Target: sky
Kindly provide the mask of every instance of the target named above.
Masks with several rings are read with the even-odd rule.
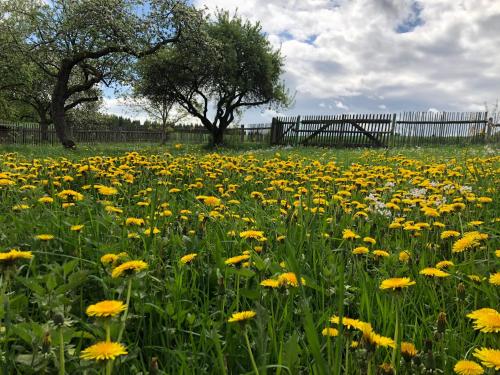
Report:
[[[285,59],[285,72],[283,76],[286,85],[295,98],[294,106],[278,112],[264,108],[245,111],[241,124],[270,122],[274,115],[320,115],[344,113],[394,113],[404,111],[484,111],[486,105],[491,112],[500,96],[500,0],[247,0],[243,1],[225,0],[195,0],[196,5],[214,11],[218,8],[234,11],[254,22],[260,22],[273,47],[280,49]],[[127,110],[125,104],[108,92],[104,105],[106,111],[144,120],[145,113]]]

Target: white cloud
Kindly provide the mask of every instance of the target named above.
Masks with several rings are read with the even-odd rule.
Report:
[[[349,107],[345,105],[345,104],[340,101],[336,100],[338,101],[335,101],[335,105],[337,109],[338,108],[342,110],[348,111],[349,109]]]
[[[148,115],[143,111],[139,110],[134,104],[132,100],[120,97],[104,97],[101,110],[105,113],[129,118],[133,120],[138,120],[142,123],[148,119]]]
[[[291,91],[297,91],[297,105],[293,112],[329,111],[327,107],[317,103],[335,103],[334,108],[341,111],[348,107],[350,111],[383,110],[425,110],[430,107],[445,110],[478,110],[484,108],[483,102],[494,102],[500,95],[500,0],[251,0],[243,2],[229,0],[197,0],[197,4],[212,9],[219,7],[233,11],[238,9],[239,14],[254,21],[260,21],[272,44],[280,48],[285,57],[285,79]]]

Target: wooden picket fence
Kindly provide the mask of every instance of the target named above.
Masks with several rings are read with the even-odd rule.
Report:
[[[405,112],[398,114],[349,114],[326,116],[275,117],[270,124],[251,124],[227,129],[224,138],[226,142],[231,144],[254,143],[276,145],[294,145],[334,147],[389,147],[439,145],[464,145],[482,143],[500,143],[500,127],[489,121],[487,112]],[[136,127],[109,129],[88,127],[71,129],[71,137],[77,143],[134,143],[143,142],[160,143],[163,138],[161,130]],[[52,144],[59,144],[54,128],[50,125],[46,141],[42,140],[39,124],[33,123],[12,123],[0,122],[0,144],[16,144],[33,145],[45,143]],[[198,125],[177,126],[168,132],[167,141],[174,143],[208,143],[211,138],[210,132]]]
[[[271,133],[271,145],[309,145],[333,147],[389,147],[439,145],[451,144],[462,145],[500,141],[500,128],[488,120],[488,112],[456,112],[452,113],[444,112],[439,113],[427,112],[405,112],[398,114],[349,114],[328,116],[282,117],[273,118]]]
[[[160,143],[163,138],[163,133],[159,130],[142,129],[135,127],[136,128],[113,129],[77,128],[70,131],[72,139],[77,143],[134,143],[143,142]],[[36,123],[14,123],[0,122],[0,144],[19,144],[26,145],[49,144],[55,145],[59,143],[56,133],[52,125],[48,128],[47,139],[43,140],[39,125]],[[240,127],[228,128],[225,134],[225,140],[229,143],[241,143],[245,142],[270,144],[270,132],[271,128],[270,124],[252,124],[250,125],[241,125]],[[208,143],[211,138],[210,133],[203,127],[191,125],[177,127],[167,132],[167,141],[175,143]]]

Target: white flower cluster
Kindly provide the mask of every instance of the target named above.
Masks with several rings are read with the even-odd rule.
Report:
[[[370,202],[369,203],[368,211],[390,218],[392,216],[392,212],[387,208],[384,202],[380,201],[378,197],[371,193],[364,199]]]

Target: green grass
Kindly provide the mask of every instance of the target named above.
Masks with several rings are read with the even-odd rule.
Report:
[[[401,341],[414,343],[419,353],[410,364],[395,351],[397,374],[418,374],[435,368],[448,375],[458,360],[472,357],[475,347],[499,348],[498,334],[477,332],[467,314],[482,307],[498,308],[498,287],[487,282],[490,275],[498,271],[498,191],[500,159],[486,147],[371,150],[334,150],[314,148],[248,149],[223,148],[210,153],[197,145],[119,145],[80,146],[72,152],[58,147],[5,147],[0,152],[0,173],[16,184],[0,186],[0,252],[15,248],[33,252],[33,260],[16,262],[16,268],[2,268],[3,304],[0,308],[0,344],[5,357],[4,373],[58,373],[63,353],[66,373],[106,373],[102,364],[78,359],[83,349],[106,337],[103,324],[85,314],[86,307],[104,299],[131,300],[121,341],[129,353],[113,362],[113,373],[216,374],[376,374],[378,365],[391,362],[394,349],[370,345],[358,331],[328,323],[332,314],[369,322],[377,334],[394,338],[397,308]],[[132,276],[130,296],[127,278],[111,278],[110,269],[99,261],[103,254],[127,252],[129,258],[148,262],[148,271]],[[461,253],[452,253],[453,239],[440,239],[442,230],[455,230],[461,233],[476,230],[489,236],[477,246]],[[455,262],[448,278],[425,278],[418,271],[445,259]],[[378,289],[381,281],[393,277],[409,277],[417,283],[396,294]],[[263,279],[278,278],[284,272],[295,272],[299,285],[270,289],[258,285]],[[422,202],[438,208],[460,198],[466,207],[431,218],[420,210]],[[419,231],[388,228],[396,217],[431,225]],[[84,199],[65,209],[61,205],[65,200],[57,195],[65,188],[83,193]],[[258,314],[245,325],[227,322],[232,312],[253,310]],[[388,258],[351,254],[359,246],[388,251]],[[224,260],[249,251],[250,265],[230,266]],[[401,210],[377,208],[366,199],[371,194],[384,204],[394,200]],[[267,241],[240,238],[239,233],[251,229],[263,231]],[[117,195],[104,196],[98,192],[96,185],[115,186]],[[116,340],[122,328],[120,318],[111,322],[110,336]],[[320,335],[324,327],[339,327],[340,336],[328,338]],[[216,196],[222,205],[208,206],[196,196]],[[145,227],[124,225],[127,217],[144,218]],[[420,201],[402,202],[423,187],[428,188]],[[344,228],[354,230],[361,238],[350,241],[342,238]],[[180,264],[181,257],[190,253],[199,254],[190,264]],[[36,234],[52,234],[56,238],[46,242],[35,239]],[[437,321],[439,313],[446,312],[446,323],[438,331]],[[404,249],[411,253],[410,262],[399,261],[399,255]],[[42,195],[54,198],[54,203],[38,203]],[[367,235],[376,239],[376,246],[361,241]],[[477,197],[492,197],[493,202],[478,204]],[[144,228],[156,228],[161,232],[146,236]],[[70,231],[70,225],[84,224],[81,232]],[[480,282],[469,280],[470,273],[487,279]],[[467,224],[476,219],[484,222],[475,228]],[[57,325],[58,314],[64,318],[64,326]],[[108,211],[107,206],[121,209],[121,213]],[[444,223],[445,229],[433,225],[434,221]],[[353,341],[358,342],[358,348],[350,348]],[[79,169],[90,164],[88,172]],[[366,218],[355,213],[366,211]]]

